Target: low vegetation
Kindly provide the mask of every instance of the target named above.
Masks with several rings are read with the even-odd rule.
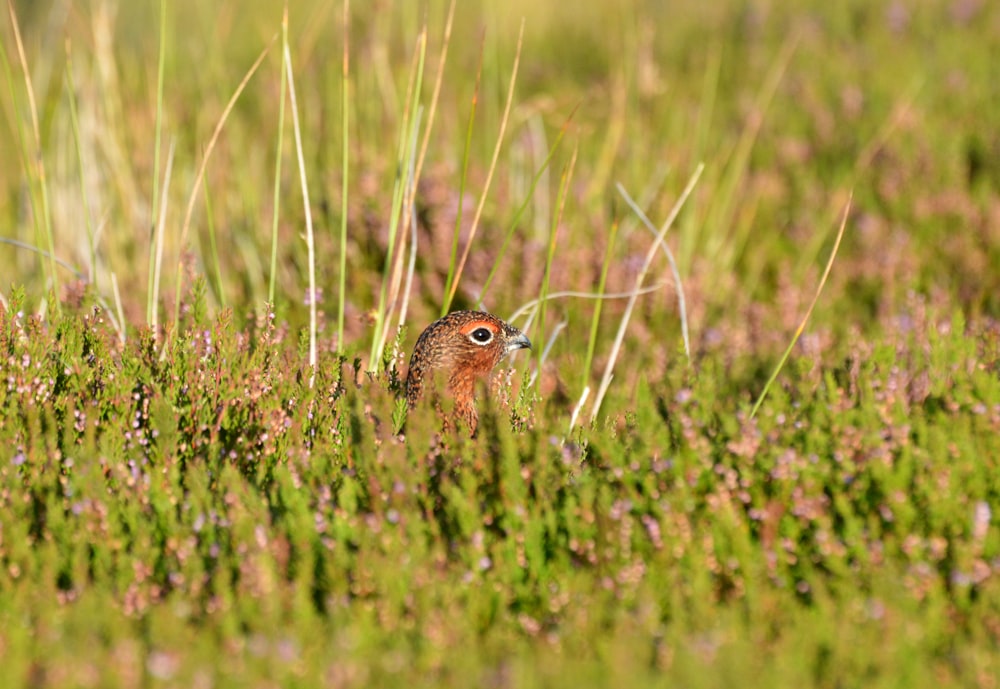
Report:
[[[228,2],[114,3],[11,2],[4,26],[0,182],[0,266],[0,673],[11,686],[169,687],[332,686],[535,687],[641,686],[997,687],[1000,631],[1000,119],[993,65],[1000,8],[976,2],[802,4],[547,2],[428,4],[290,2],[284,27],[279,9]],[[424,403],[408,413],[401,398],[405,359],[421,328],[443,310],[481,306],[513,320],[535,343],[482,388],[477,437],[442,429],[438,411]],[[850,194],[842,243],[811,311]]]

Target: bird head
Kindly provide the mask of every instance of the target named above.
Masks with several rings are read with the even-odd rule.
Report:
[[[411,406],[420,398],[425,377],[438,372],[447,378],[449,391],[454,398],[456,405],[462,408],[471,407],[475,379],[491,372],[506,356],[519,349],[532,347],[529,339],[519,330],[489,313],[474,311],[456,311],[430,324],[419,336],[411,357],[407,377],[407,398]]]

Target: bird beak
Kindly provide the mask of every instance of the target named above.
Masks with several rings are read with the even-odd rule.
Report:
[[[527,336],[522,333],[518,333],[518,335],[507,343],[506,352],[509,354],[519,349],[531,349],[531,343]]]

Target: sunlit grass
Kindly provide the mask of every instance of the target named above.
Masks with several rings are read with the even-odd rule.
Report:
[[[0,105],[0,445],[0,675],[13,686],[878,686],[993,687],[999,661],[1000,343],[995,205],[1000,182],[993,63],[997,6],[943,1],[891,9],[862,2],[744,7],[729,3],[337,3],[291,0],[284,6],[181,0],[149,4],[10,2],[1,30],[5,88]],[[485,307],[528,331],[534,346],[482,387],[478,436],[448,433],[434,408],[409,409],[401,395],[406,355],[423,326],[449,309]]]

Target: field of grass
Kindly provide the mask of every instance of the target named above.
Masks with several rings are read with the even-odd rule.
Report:
[[[655,0],[427,2],[296,0],[280,3],[16,0],[3,8],[0,135],[0,687],[999,687],[1000,655],[1000,4],[981,0],[799,2]],[[421,329],[445,310],[480,306],[514,322],[535,342],[481,391],[479,435],[448,432],[429,405],[406,412],[399,399],[407,356]]]

